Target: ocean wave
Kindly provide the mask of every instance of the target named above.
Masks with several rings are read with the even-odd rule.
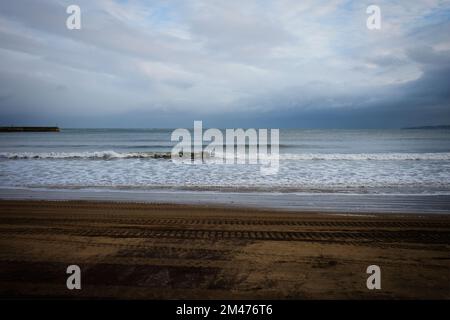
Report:
[[[317,160],[329,161],[333,160],[350,161],[372,160],[385,161],[395,161],[402,160],[400,161],[411,160],[432,160],[441,161],[450,160],[450,153],[369,153],[347,154],[340,153],[338,154],[281,154],[279,159],[286,160],[304,160],[308,161]]]
[[[342,153],[324,154],[312,153],[292,154],[290,153],[280,154],[279,159],[284,160],[311,161],[365,161],[369,160],[380,161],[405,161],[412,160],[416,161],[421,160],[442,161],[446,161],[450,160],[450,152],[446,153],[369,153],[347,154]],[[45,159],[50,160],[55,159],[75,159],[98,160],[131,159],[171,159],[171,152],[129,152],[101,151],[93,152],[87,151],[85,152],[5,152],[0,153],[0,159],[14,160],[39,159]],[[204,158],[227,158],[227,154],[208,154],[204,153]],[[240,159],[245,158],[249,155],[243,154],[232,154],[231,156]],[[260,159],[265,158],[260,156]],[[270,160],[270,153],[268,157]]]
[[[112,151],[105,151],[91,152],[85,151],[87,152],[44,152],[40,153],[32,152],[20,152],[22,153],[6,152],[0,153],[0,159],[18,160],[31,159],[76,159],[99,160],[128,159],[132,159],[151,158],[155,159],[164,158],[170,159],[170,153],[158,152],[138,152],[124,153]]]

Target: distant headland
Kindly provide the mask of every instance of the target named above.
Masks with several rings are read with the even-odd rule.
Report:
[[[446,129],[450,129],[450,125],[438,125],[434,126],[426,126],[410,127],[401,128],[404,129],[412,130],[421,129],[431,130]]]
[[[9,127],[0,127],[0,132],[60,132],[60,128],[58,127],[19,127],[11,126]]]

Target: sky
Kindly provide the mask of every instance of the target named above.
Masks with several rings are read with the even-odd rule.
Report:
[[[139,127],[192,127],[194,120],[203,120],[204,127],[311,128],[397,128],[409,126],[450,124],[450,1],[428,0],[373,1],[263,0],[69,0],[16,0],[0,2],[0,125],[57,125],[63,127]],[[73,3],[81,7],[81,30],[69,30],[66,26],[66,8]],[[373,4],[381,8],[381,30],[370,30],[366,27],[367,7]]]

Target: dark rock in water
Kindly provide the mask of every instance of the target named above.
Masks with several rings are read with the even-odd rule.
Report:
[[[153,154],[152,158],[157,159],[169,159],[171,158],[171,154],[169,153],[157,153]]]
[[[60,132],[60,131],[59,127],[0,127],[0,132]]]

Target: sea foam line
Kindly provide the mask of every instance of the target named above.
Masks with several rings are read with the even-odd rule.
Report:
[[[56,159],[75,159],[98,160],[131,159],[170,159],[170,153],[166,152],[127,152],[105,151],[99,151],[91,152],[87,151],[85,152],[4,152],[0,153],[0,159],[15,160],[34,160],[45,159],[49,160]],[[338,153],[328,154],[308,153],[296,154],[288,153],[279,155],[281,160],[315,161],[313,160],[327,161],[339,160],[342,161],[355,161],[370,160],[385,161],[426,160],[445,161],[450,160],[450,152],[444,153],[368,153],[350,154]],[[222,154],[216,153],[208,156],[212,158],[222,158]],[[247,156],[244,154],[231,155],[238,158]]]

